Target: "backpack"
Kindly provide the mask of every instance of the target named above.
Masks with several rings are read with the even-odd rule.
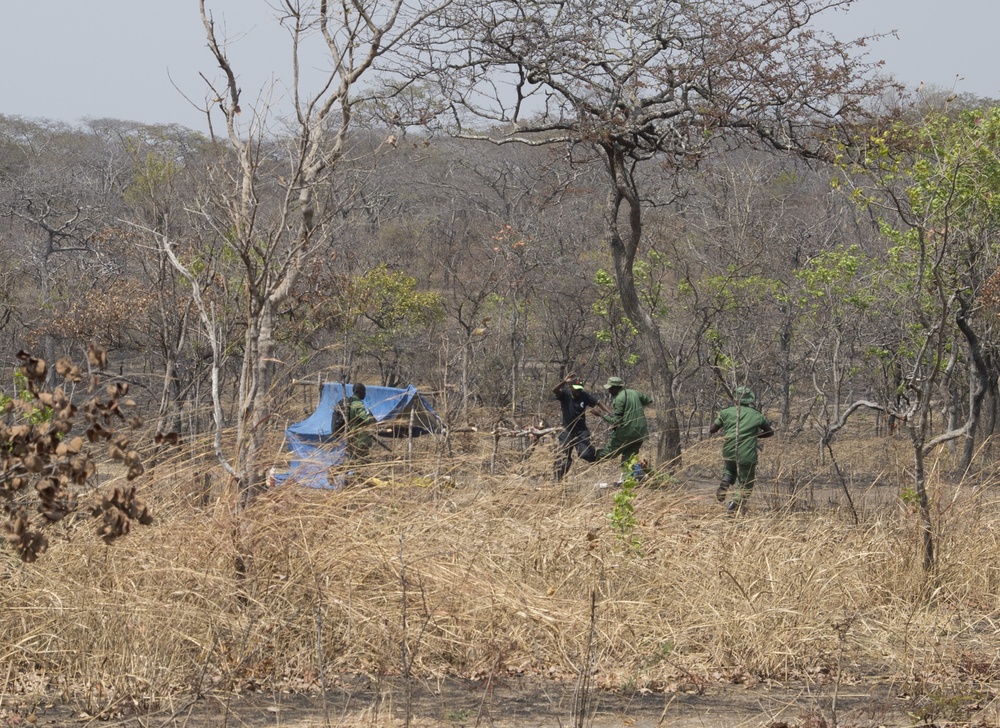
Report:
[[[331,435],[336,436],[343,434],[346,428],[349,418],[349,412],[347,403],[342,401],[337,403],[334,407],[331,416]]]

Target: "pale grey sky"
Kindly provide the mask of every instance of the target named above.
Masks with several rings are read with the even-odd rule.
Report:
[[[921,82],[960,92],[966,92],[1000,100],[1000,75],[993,50],[1000,24],[1000,4],[995,0],[858,0],[850,11],[824,13],[822,25],[839,37],[846,39],[860,36],[897,31],[898,38],[887,37],[871,47],[871,57],[886,61],[884,70],[911,87],[916,87]]]
[[[184,99],[182,92],[201,103],[206,91],[198,72],[214,79],[217,75],[194,0],[7,0],[0,11],[0,114],[75,122],[87,117],[107,117],[151,123],[177,123],[199,130],[207,129],[203,116]],[[899,39],[889,38],[871,47],[873,57],[886,59],[886,70],[911,87],[923,83],[1000,99],[1000,78],[994,49],[1000,24],[1000,3],[996,0],[859,0],[849,13],[826,14],[823,26],[843,38],[896,30]],[[289,63],[285,31],[277,25],[267,0],[208,0],[218,24],[225,27],[231,61],[239,74],[247,103],[264,87],[280,96]]]

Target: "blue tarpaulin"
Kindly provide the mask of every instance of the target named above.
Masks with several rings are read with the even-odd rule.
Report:
[[[307,487],[320,488],[338,487],[339,483],[331,483],[327,477],[329,469],[344,462],[345,442],[343,437],[332,437],[331,425],[334,406],[345,399],[345,385],[339,382],[323,383],[317,409],[306,419],[289,426],[285,432],[286,441],[293,456],[288,472],[274,475],[275,482],[290,480]],[[443,427],[441,421],[427,401],[413,385],[404,389],[367,385],[364,403],[379,424],[393,423],[393,433],[406,436],[411,432],[416,435],[440,431]],[[347,397],[352,396],[353,388],[349,383],[346,387]]]

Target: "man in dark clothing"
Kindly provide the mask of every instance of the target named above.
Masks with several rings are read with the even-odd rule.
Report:
[[[724,429],[724,440],[722,452],[724,463],[722,480],[716,492],[717,500],[724,502],[729,491],[735,485],[731,499],[726,506],[727,510],[733,512],[740,510],[751,493],[755,484],[756,465],[758,460],[758,439],[771,437],[775,433],[767,418],[755,408],[755,395],[749,387],[738,387],[735,393],[736,404],[722,410],[709,428],[710,435]]]
[[[608,443],[597,452],[597,459],[602,460],[619,454],[623,469],[632,458],[637,456],[643,443],[649,438],[648,424],[642,408],[653,403],[652,398],[635,390],[627,389],[623,380],[618,377],[610,377],[605,385],[613,401],[613,412],[602,417],[613,429],[612,435]]]
[[[596,459],[596,452],[590,440],[591,435],[586,422],[586,411],[588,407],[608,411],[606,406],[591,393],[586,391],[581,381],[572,372],[554,386],[552,393],[561,404],[563,429],[558,436],[558,446],[555,467],[555,478],[558,483],[569,470],[574,449],[582,461],[593,463]]]
[[[347,457],[349,461],[359,464],[367,460],[374,441],[370,428],[377,422],[368,410],[363,401],[366,395],[366,388],[364,384],[359,383],[352,386],[352,395],[348,400],[348,406],[346,426],[347,448]]]

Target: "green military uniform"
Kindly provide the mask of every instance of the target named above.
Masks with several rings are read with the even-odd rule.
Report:
[[[648,424],[642,407],[652,404],[652,398],[635,390],[625,388],[623,380],[617,377],[610,377],[605,387],[613,392],[613,413],[602,417],[613,429],[612,436],[607,444],[596,453],[599,461],[619,454],[624,466],[633,456],[637,456],[642,445],[649,437]]]
[[[722,451],[724,463],[722,481],[717,492],[719,500],[724,500],[728,489],[735,484],[733,496],[728,506],[730,510],[737,510],[749,496],[755,485],[756,466],[758,459],[758,439],[771,436],[773,432],[771,425],[764,415],[754,407],[755,395],[748,387],[739,387],[736,391],[738,404],[721,410],[710,428],[710,433],[723,429],[724,439]]]
[[[351,396],[348,401],[348,414],[346,426],[347,438],[347,451],[348,459],[353,462],[363,462],[367,459],[374,441],[371,431],[371,427],[376,421],[364,404],[362,400],[355,396]]]

